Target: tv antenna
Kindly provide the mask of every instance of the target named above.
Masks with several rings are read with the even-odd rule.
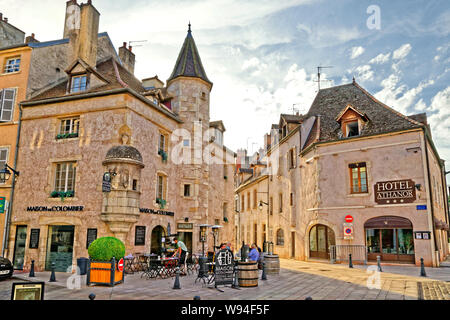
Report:
[[[333,66],[318,66],[317,68],[318,72],[317,74],[318,78],[319,79],[314,82],[318,82],[318,89],[320,92],[320,87],[321,81],[326,81],[330,82],[332,80],[321,80],[321,73],[322,69],[329,68],[333,68]]]
[[[299,107],[300,105],[300,103],[294,103],[292,107],[292,114],[295,115],[297,110],[298,113],[300,110],[294,107],[298,105]]]

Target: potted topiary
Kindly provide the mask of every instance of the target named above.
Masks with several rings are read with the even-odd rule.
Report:
[[[125,255],[125,245],[119,239],[112,237],[103,237],[92,242],[88,249],[89,257],[87,276],[87,285],[96,284],[101,284],[113,286],[124,282],[124,272],[118,270],[118,263]]]

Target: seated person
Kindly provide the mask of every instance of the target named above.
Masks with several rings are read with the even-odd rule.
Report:
[[[249,260],[252,261],[256,262],[260,259],[259,258],[260,255],[258,250],[256,244],[252,244],[251,249],[249,255]]]

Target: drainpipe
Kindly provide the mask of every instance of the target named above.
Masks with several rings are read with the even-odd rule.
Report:
[[[433,195],[431,181],[428,152],[427,141],[427,133],[425,127],[423,130],[424,136],[423,134],[425,150],[425,156],[427,171],[428,188],[430,197],[430,209],[432,220],[431,230],[433,231],[434,246],[435,246],[432,256],[435,256],[435,251],[440,249],[439,248],[437,242],[436,236],[435,225],[434,214],[433,199]],[[438,265],[439,261],[437,261]]]
[[[11,189],[9,203],[7,212],[6,221],[3,240],[2,249],[2,256],[5,257],[5,252],[7,249],[9,237],[11,221],[15,188],[16,180],[16,176],[17,175],[13,174],[12,188]],[[19,146],[21,128],[22,116],[22,106],[23,105],[19,104],[19,119],[17,136],[16,141],[15,155],[14,160],[14,164],[13,168],[17,171],[17,165]]]

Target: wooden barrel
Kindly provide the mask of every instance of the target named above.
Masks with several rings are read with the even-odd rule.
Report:
[[[267,276],[268,275],[279,275],[280,269],[280,263],[279,256],[277,255],[271,255],[268,254],[264,255],[264,259],[266,271]]]
[[[238,278],[239,286],[242,287],[257,287],[258,285],[258,266],[257,262],[241,262],[241,260],[238,264]]]

